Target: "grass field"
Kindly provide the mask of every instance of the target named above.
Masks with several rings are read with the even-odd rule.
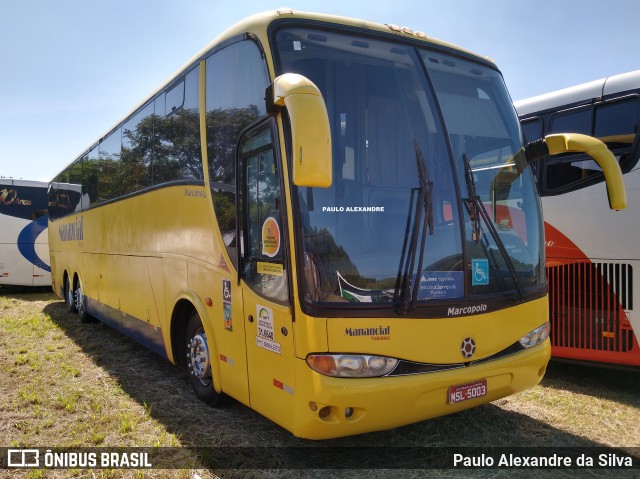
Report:
[[[0,447],[170,447],[176,461],[190,465],[183,469],[123,470],[35,470],[18,472],[16,476],[33,478],[94,477],[208,478],[217,477],[372,477],[513,477],[515,472],[507,470],[403,470],[391,463],[388,470],[268,470],[208,471],[194,452],[193,447],[228,446],[252,448],[318,447],[319,443],[298,439],[253,411],[234,401],[222,408],[212,409],[195,399],[185,372],[100,323],[81,324],[74,315],[67,313],[63,302],[47,290],[31,291],[0,288]],[[583,448],[605,446],[623,448],[637,456],[640,445],[640,372],[606,369],[551,363],[546,377],[538,387],[502,400],[457,414],[393,430],[322,442],[322,446],[351,447],[380,447],[571,446]],[[536,470],[518,471],[519,477],[640,477],[640,469],[631,471],[575,470],[550,471]],[[0,476],[13,477],[8,470],[0,470]]]

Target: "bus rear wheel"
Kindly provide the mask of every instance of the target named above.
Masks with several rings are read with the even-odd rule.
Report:
[[[197,311],[193,311],[189,318],[186,331],[186,347],[187,365],[193,388],[198,398],[211,406],[217,405],[222,395],[215,390],[213,383],[213,379],[211,369],[211,357],[204,328],[200,317]]]
[[[75,292],[70,280],[66,277],[64,284],[64,296],[66,308],[67,312],[72,313],[76,313],[75,300]]]
[[[90,317],[87,313],[85,304],[85,300],[82,289],[79,279],[76,279],[74,291],[73,295],[74,299],[75,310],[77,313],[79,320],[83,323],[87,323],[91,321]]]

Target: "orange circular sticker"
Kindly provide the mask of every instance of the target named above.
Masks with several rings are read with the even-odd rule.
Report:
[[[280,247],[280,233],[278,224],[275,218],[269,216],[264,222],[262,228],[262,254],[269,257],[273,257],[278,254]]]

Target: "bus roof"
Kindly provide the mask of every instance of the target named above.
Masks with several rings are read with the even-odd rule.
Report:
[[[579,104],[590,103],[594,100],[612,94],[634,89],[640,88],[640,69],[626,73],[608,77],[567,88],[521,100],[513,102],[519,116],[524,116],[548,110],[554,110],[561,106],[577,105]]]
[[[214,39],[172,76],[170,80],[161,86],[158,91],[168,85],[172,80],[191,67],[199,60],[209,55],[211,50],[225,41],[247,32],[254,32],[276,20],[287,18],[305,20],[313,20],[321,22],[332,23],[384,33],[396,34],[400,37],[409,38],[415,40],[421,40],[470,55],[482,60],[494,63],[490,57],[481,55],[450,43],[428,36],[424,32],[416,31],[408,27],[391,24],[383,24],[334,15],[309,12],[297,11],[287,8],[282,8],[275,10],[267,11],[250,16],[230,27]],[[267,39],[261,39],[265,44]]]
[[[27,187],[40,187],[44,188],[48,187],[48,182],[44,181],[27,180],[10,178],[0,178],[0,185],[20,186]]]

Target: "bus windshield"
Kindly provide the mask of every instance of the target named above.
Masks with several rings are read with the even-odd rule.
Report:
[[[405,44],[315,29],[281,28],[275,35],[280,73],[300,73],[313,81],[324,95],[332,129],[333,155],[333,182],[330,188],[297,188],[299,270],[304,271],[302,293],[307,303],[385,303],[407,313],[424,302],[436,300],[455,301],[476,295],[518,291],[524,297],[527,291],[543,283],[541,214],[532,175],[524,159],[519,126],[500,74],[490,66]]]

